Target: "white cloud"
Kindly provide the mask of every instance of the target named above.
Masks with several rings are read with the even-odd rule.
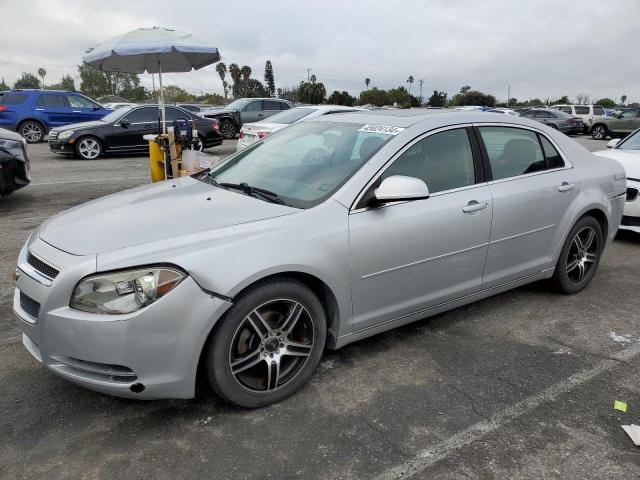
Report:
[[[0,73],[10,84],[24,71],[35,72],[41,65],[48,70],[47,82],[56,82],[63,72],[73,74],[84,50],[113,36],[138,27],[157,25],[194,33],[220,48],[225,62],[251,65],[254,77],[261,79],[266,58],[272,61],[278,86],[292,86],[305,78],[308,67],[329,90],[340,89],[356,94],[363,88],[365,76],[382,89],[405,84],[406,77],[425,78],[424,95],[436,89],[454,93],[465,84],[504,99],[508,84],[516,98],[574,96],[583,91],[593,98],[626,96],[640,102],[640,64],[634,54],[640,38],[637,20],[640,16],[640,3],[636,0],[604,2],[600,0],[530,1],[489,0],[371,1],[339,1],[307,2],[284,0],[225,3],[196,0],[178,5],[174,2],[49,0],[30,3],[14,0],[3,0],[4,23],[0,35]],[[193,91],[221,91],[220,79],[212,66],[193,73],[167,75],[166,83],[176,83]],[[150,85],[150,76],[144,75],[143,82]]]

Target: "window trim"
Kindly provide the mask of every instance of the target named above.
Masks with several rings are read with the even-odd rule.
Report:
[[[563,151],[555,141],[540,130],[526,125],[513,124],[509,123],[475,123],[473,126],[479,141],[483,159],[484,168],[487,173],[486,178],[487,184],[490,185],[511,181],[531,176],[551,173],[563,170],[573,169],[574,165],[568,158]],[[547,139],[554,147],[558,152],[563,160],[565,165],[561,167],[534,172],[529,173],[507,178],[494,180],[490,162],[487,150],[479,130],[480,127],[503,127],[527,130],[531,131]],[[540,147],[545,158],[545,164],[547,164],[547,158],[540,140],[538,140]]]
[[[386,161],[384,165],[377,170],[356,196],[349,209],[349,214],[354,214],[375,209],[380,209],[417,200],[404,200],[393,202],[389,202],[379,206],[373,207],[366,206],[358,207],[363,198],[371,187],[397,159],[413,146],[417,143],[433,135],[450,130],[461,129],[466,131],[472,151],[476,181],[474,184],[441,191],[430,194],[429,198],[453,193],[479,187],[480,186],[487,185],[484,166],[482,160],[480,147],[477,136],[473,130],[473,124],[469,123],[465,123],[441,127],[422,133],[408,142]]]

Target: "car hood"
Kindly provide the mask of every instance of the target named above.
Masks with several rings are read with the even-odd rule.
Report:
[[[19,134],[17,132],[13,132],[6,129],[0,128],[0,138],[8,140],[12,140],[16,141],[23,142],[23,137]]]
[[[627,177],[636,178],[640,179],[640,151],[616,149],[610,149],[606,150],[594,152],[595,155],[606,157],[616,160],[622,165],[625,170]]]
[[[39,235],[42,240],[59,249],[75,255],[87,255],[116,250],[159,240],[291,214],[300,211],[294,208],[270,203],[236,192],[213,186],[189,177],[147,185],[118,193],[86,203],[56,215],[40,227]]]
[[[93,121],[71,124],[54,128],[53,130],[58,132],[68,130],[74,130],[85,129],[89,128],[102,127],[107,125],[107,123],[99,120],[95,120],[97,121]]]

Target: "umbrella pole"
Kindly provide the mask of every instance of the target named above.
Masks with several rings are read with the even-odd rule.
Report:
[[[162,126],[162,135],[166,134],[166,124],[165,111],[163,91],[162,79],[161,64],[158,59],[158,70],[159,80],[160,100],[161,118]],[[168,177],[168,171],[170,163],[169,158],[170,158],[168,149],[166,149],[164,153],[165,155],[165,169],[164,167],[165,181]]]

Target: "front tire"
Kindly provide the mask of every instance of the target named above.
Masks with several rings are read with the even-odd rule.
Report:
[[[599,124],[594,126],[593,127],[591,131],[592,138],[598,140],[603,140],[607,138],[608,132],[607,127],[604,125]]]
[[[46,133],[46,128],[40,122],[33,120],[27,120],[19,124],[18,131],[25,140],[30,144],[34,144],[43,141]]]
[[[103,151],[102,144],[98,138],[90,136],[86,136],[88,137],[83,137],[77,140],[75,148],[76,155],[83,160],[94,160],[98,158],[102,155]]]
[[[219,130],[220,133],[224,139],[234,139],[237,133],[237,129],[234,123],[230,120],[224,120],[220,123]]]
[[[561,252],[552,278],[552,282],[556,290],[562,293],[569,294],[577,293],[582,290],[590,283],[596,272],[604,246],[602,228],[597,220],[591,216],[585,216],[576,223],[569,233]]]
[[[307,382],[320,361],[326,338],[326,316],[320,301],[308,287],[295,280],[283,279],[256,285],[244,294],[231,308],[217,326],[206,348],[206,366],[209,382],[214,391],[227,401],[246,408],[257,408],[278,402],[292,395]]]

